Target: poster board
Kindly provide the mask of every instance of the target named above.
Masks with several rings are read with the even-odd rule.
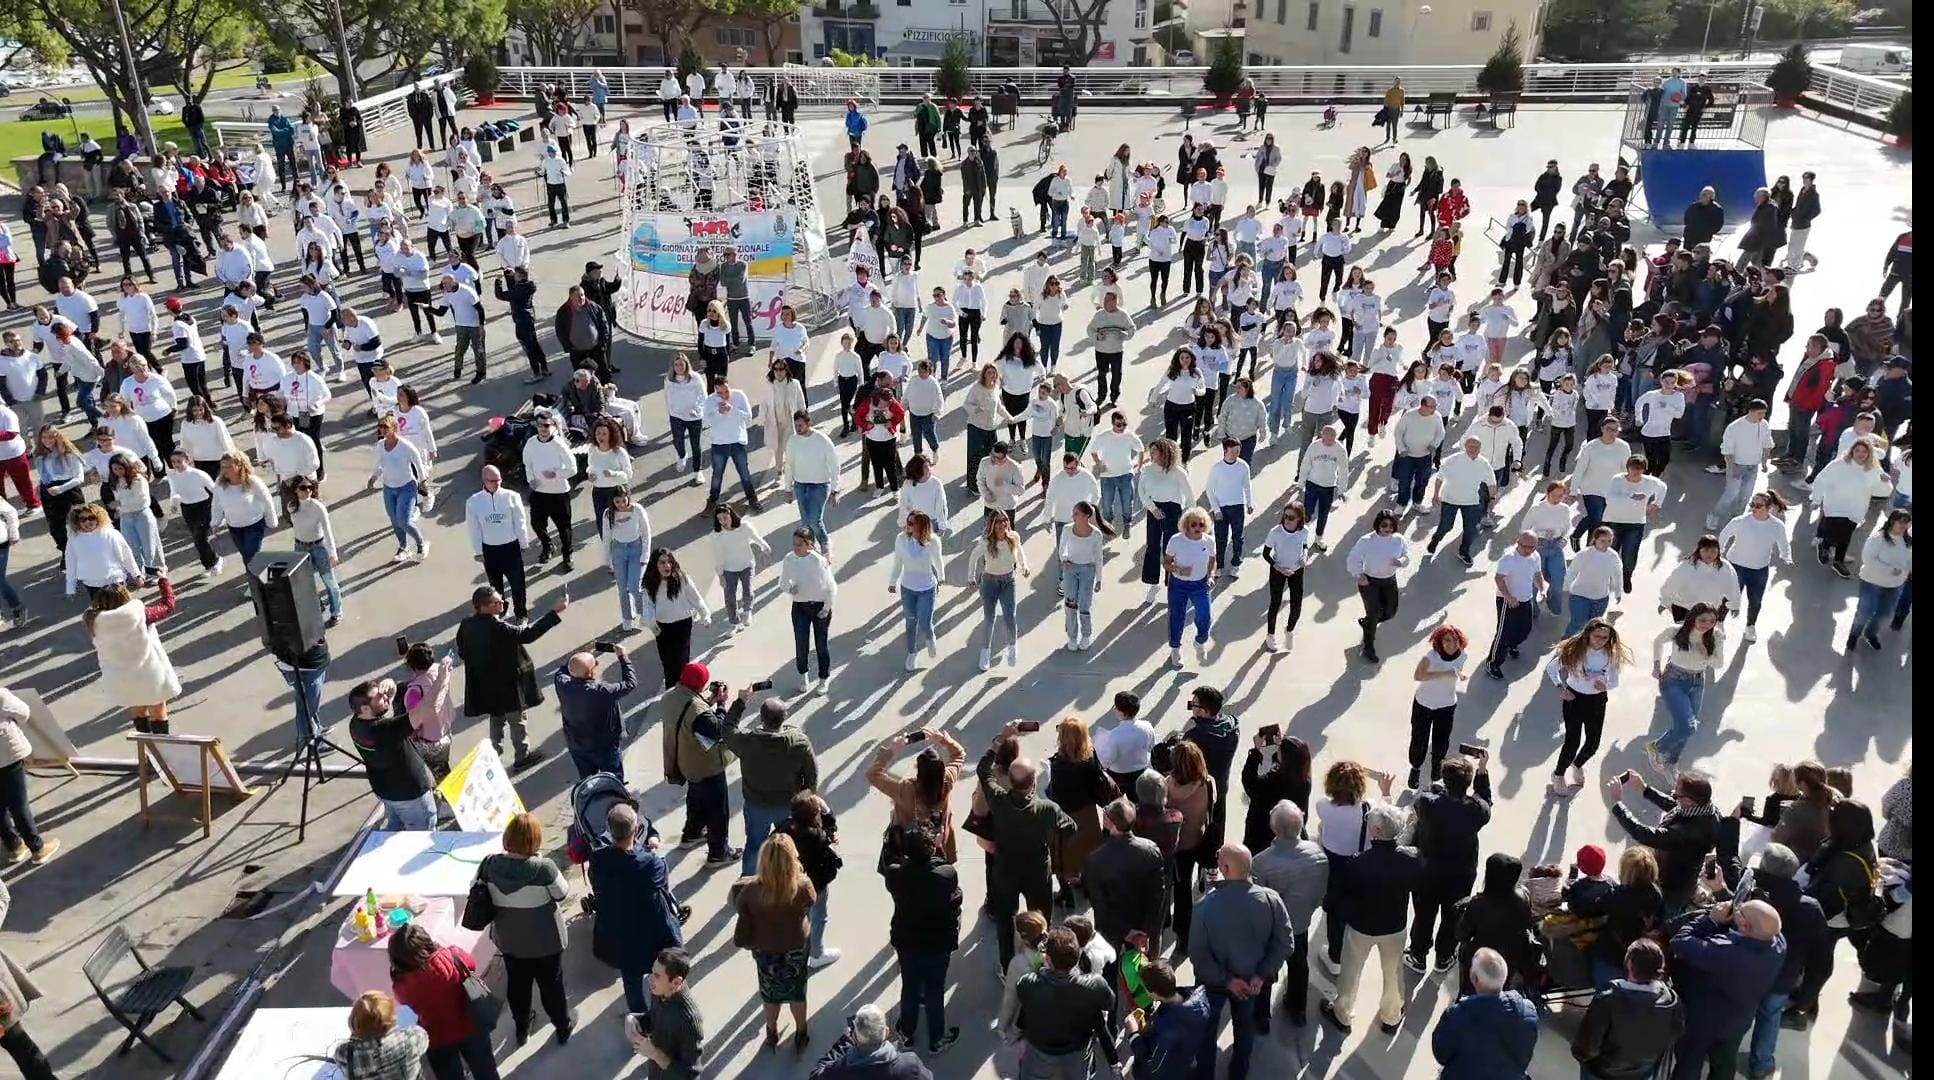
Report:
[[[255,1011],[238,1034],[215,1080],[345,1080],[343,1070],[327,1059],[348,1036],[349,1006],[308,1008],[263,1008]],[[397,1006],[397,1027],[415,1027],[418,1022],[415,1012],[406,1005]]]
[[[181,734],[159,734],[134,732],[127,735],[136,745],[137,771],[141,818],[144,827],[150,820],[149,780],[158,774],[175,794],[198,799],[197,819],[202,823],[204,839],[212,833],[213,797],[218,795],[237,800],[253,794],[228,758],[219,737]]]
[[[395,832],[371,831],[332,891],[333,897],[362,896],[369,890],[392,895],[403,894],[427,897],[465,897],[484,857],[502,852],[501,833],[433,832],[420,830]]]
[[[624,250],[619,253],[632,327],[672,341],[695,342],[695,322],[685,307],[689,291],[689,279],[698,251],[735,248],[746,265],[754,337],[769,337],[787,297],[796,261],[813,250],[814,237],[799,235],[799,217],[791,207],[766,207],[754,210],[642,213],[633,220]]]
[[[488,741],[480,741],[472,750],[456,763],[437,790],[452,808],[458,830],[470,833],[501,833],[512,817],[524,811],[525,807],[510,780],[508,772],[495,748]]]
[[[13,691],[28,708],[29,714],[22,726],[31,748],[27,763],[30,767],[41,766],[57,766],[77,775],[71,760],[79,755],[78,750],[37,692],[24,688]]]

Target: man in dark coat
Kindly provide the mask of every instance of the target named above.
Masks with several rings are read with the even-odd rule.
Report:
[[[1000,172],[1000,167],[998,154],[990,138],[979,143],[978,152],[982,168],[988,204],[988,213],[990,218],[997,217],[996,195]]]
[[[1691,900],[1706,853],[1714,849],[1718,834],[1719,817],[1711,804],[1711,781],[1701,773],[1681,771],[1670,794],[1649,787],[1632,771],[1610,785],[1615,802],[1611,812],[1633,840],[1653,849],[1659,865],[1659,888],[1664,897],[1668,917],[1683,912]],[[1626,806],[1616,801],[1625,787],[1635,787],[1647,801],[1665,811],[1656,826],[1640,823]]]
[[[415,146],[420,149],[434,147],[435,139],[434,130],[435,106],[429,94],[419,84],[406,96],[406,109],[412,124]]]
[[[1762,1000],[1775,984],[1785,963],[1787,948],[1778,911],[1761,899],[1739,904],[1719,903],[1682,926],[1671,938],[1672,969],[1686,1008],[1686,1030],[1676,1047],[1671,1080],[1695,1080],[1706,1075],[1733,1076],[1741,1040],[1749,1030]]]
[[[1715,189],[1709,186],[1702,189],[1696,202],[1687,207],[1683,218],[1685,247],[1692,248],[1707,243],[1723,229],[1725,224],[1724,208],[1717,202]]]
[[[1594,997],[1571,1044],[1572,1056],[1580,1063],[1582,1080],[1644,1080],[1655,1075],[1659,1064],[1685,1032],[1685,1012],[1676,990],[1664,978],[1664,951],[1649,938],[1640,938],[1625,949],[1623,979],[1617,979]]]
[[[518,773],[544,759],[544,752],[531,750],[523,712],[543,701],[535,675],[534,664],[525,646],[556,626],[569,601],[561,597],[550,610],[531,623],[514,623],[504,618],[505,600],[495,589],[484,585],[472,593],[473,614],[462,621],[457,630],[457,652],[465,668],[465,716],[488,716],[491,744],[501,754],[505,727],[509,729],[516,755],[510,767]]]
[[[611,381],[606,357],[610,338],[610,323],[603,308],[588,297],[580,284],[569,288],[566,301],[558,307],[554,316],[553,329],[559,343],[567,352],[573,369],[589,367],[597,371],[600,382]]]
[[[602,962],[619,970],[627,1009],[633,1013],[647,1013],[650,1007],[644,981],[660,951],[683,944],[677,903],[670,889],[665,862],[655,851],[655,838],[630,805],[621,803],[613,807],[607,820],[611,844],[592,852],[586,867],[598,911],[593,927],[592,954]]]
[[[580,779],[601,771],[624,778],[621,756],[624,734],[621,699],[635,690],[638,684],[631,660],[622,646],[602,643],[614,656],[619,678],[615,683],[599,678],[596,656],[591,652],[574,653],[553,677],[553,688],[558,697],[561,727],[570,755]]]
[[[348,736],[363,762],[368,783],[386,809],[385,831],[434,830],[438,821],[434,791],[436,781],[411,740],[412,726],[397,705],[396,684],[389,678],[364,682],[351,689],[349,700],[352,712]]]
[[[1125,798],[1109,804],[1101,813],[1107,838],[1089,855],[1083,874],[1083,889],[1091,903],[1097,932],[1112,946],[1119,957],[1128,934],[1138,929],[1152,941],[1159,941],[1165,912],[1165,859],[1155,843],[1134,834],[1135,810]],[[1103,977],[1113,986],[1116,977],[1113,964]]]

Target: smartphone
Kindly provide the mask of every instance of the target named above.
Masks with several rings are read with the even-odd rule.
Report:
[[[906,743],[910,745],[924,742],[927,738],[927,732],[923,729],[919,729],[904,733],[903,737]]]
[[[1752,796],[1747,796],[1741,799],[1742,816],[1751,817],[1756,814],[1756,798]]]
[[[1486,752],[1483,748],[1471,743],[1464,742],[1459,744],[1458,749],[1459,754],[1472,758],[1480,758],[1485,756]]]
[[[396,649],[398,656],[406,656],[409,650],[409,643],[408,638],[404,635],[397,635],[394,639]]]
[[[709,684],[709,693],[716,700],[723,701],[726,697],[728,693],[728,688],[726,683],[722,681],[714,681]]]
[[[1017,722],[1016,729],[1018,732],[1027,733],[1037,732],[1042,728],[1042,723],[1037,720],[1024,720]]]
[[[1269,724],[1258,729],[1257,735],[1266,744],[1276,744],[1281,742],[1282,735],[1280,724]]]
[[[597,641],[593,643],[593,651],[596,653],[611,653],[616,651],[616,644],[606,641]]]
[[[773,680],[768,679],[755,682],[751,685],[750,689],[755,692],[763,692],[771,690],[774,685]]]

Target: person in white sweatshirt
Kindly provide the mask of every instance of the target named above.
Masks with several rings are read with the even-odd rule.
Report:
[[[664,396],[678,471],[690,470],[690,483],[700,483],[702,468],[701,452],[702,412],[706,393],[705,382],[697,376],[689,358],[682,352],[673,356],[664,386]]]
[[[818,539],[810,528],[802,526],[793,531],[790,552],[782,559],[780,567],[780,591],[790,598],[795,652],[794,662],[805,693],[830,687],[830,660],[829,643],[832,608],[837,592],[837,584],[830,562],[816,546]],[[809,643],[817,660],[817,678],[813,674],[808,663]]]
[[[415,445],[401,437],[394,417],[384,417],[377,422],[379,439],[373,450],[373,467],[365,486],[373,489],[381,485],[386,514],[398,547],[391,561],[398,563],[410,561],[408,545],[413,540],[417,549],[416,558],[419,562],[427,558],[428,542],[417,525],[418,501],[428,493],[429,464]]]
[[[1268,605],[1263,649],[1272,653],[1278,651],[1277,624],[1284,594],[1289,595],[1289,613],[1283,628],[1285,640],[1292,635],[1300,619],[1304,588],[1304,571],[1313,553],[1305,508],[1293,502],[1284,504],[1278,523],[1267,534],[1261,549],[1268,568]]]
[[[936,533],[944,537],[950,532],[949,519],[950,512],[944,486],[933,470],[932,464],[925,454],[916,454],[906,463],[905,480],[898,492],[896,514],[898,523],[902,528],[913,513],[925,513],[933,522]]]
[[[713,619],[701,588],[683,571],[674,553],[662,546],[652,551],[644,573],[642,620],[652,628],[664,675],[664,688],[668,690],[678,682],[679,675],[691,660],[693,631],[698,622]]]
[[[827,550],[828,542],[824,519],[825,506],[837,500],[840,471],[836,447],[828,436],[813,427],[809,416],[804,410],[792,414],[793,437],[788,440],[780,485],[791,488],[798,510],[800,527],[810,530],[816,538],[822,551]]]
[[[1612,479],[1621,473],[1632,455],[1631,446],[1620,436],[1621,424],[1617,416],[1606,416],[1598,422],[1597,437],[1582,445],[1569,481],[1570,495],[1582,505],[1583,512],[1569,537],[1574,552],[1579,551],[1581,538],[1593,532],[1604,520],[1607,490]]]
[[[537,415],[535,436],[526,441],[521,452],[530,494],[530,510],[540,546],[539,563],[550,561],[553,549],[550,532],[554,525],[558,536],[557,546],[561,556],[560,568],[567,573],[572,569],[573,538],[571,483],[577,472],[578,463],[567,443],[558,433],[558,418],[547,410]]]
[[[1068,648],[1072,651],[1084,651],[1091,647],[1093,639],[1092,601],[1100,586],[1099,572],[1103,561],[1106,539],[1113,534],[1092,502],[1083,500],[1074,504],[1067,526],[1057,532],[1056,552]]]
[[[1183,510],[1194,503],[1195,497],[1186,468],[1182,462],[1180,449],[1172,439],[1162,438],[1148,444],[1146,463],[1137,478],[1137,498],[1146,513],[1146,545],[1140,578],[1146,587],[1144,606],[1153,605],[1160,595],[1163,552],[1168,540],[1176,534]]]
[[[211,527],[225,527],[236,548],[245,569],[259,552],[268,530],[279,523],[277,503],[266,486],[254,473],[245,456],[231,451],[221,459],[212,502]]]
[[[1847,558],[1857,523],[1865,517],[1871,499],[1887,497],[1893,486],[1878,461],[1874,445],[1866,440],[1858,440],[1814,479],[1808,500],[1819,508],[1822,516],[1816,528],[1819,561],[1844,578],[1854,577]]]
[[[1323,537],[1348,460],[1348,450],[1339,439],[1340,427],[1333,422],[1323,425],[1315,440],[1304,447],[1299,457],[1298,482],[1302,485],[1303,505],[1311,517],[1315,535],[1309,544],[1313,552],[1320,554],[1329,551]]]
[[[1674,622],[1681,622],[1693,606],[1703,604],[1716,610],[1723,620],[1739,607],[1741,587],[1731,564],[1723,557],[1720,543],[1716,537],[1707,534],[1697,541],[1691,553],[1674,568],[1660,588],[1659,604],[1662,610],[1670,609]]]
[[[1859,578],[1859,595],[1854,617],[1846,642],[1847,653],[1855,652],[1861,639],[1877,651],[1883,647],[1877,633],[1882,617],[1896,612],[1896,603],[1912,572],[1912,520],[1910,511],[1894,508],[1863,545]]]
[[[1706,519],[1707,529],[1717,529],[1741,512],[1758,483],[1759,476],[1772,455],[1773,441],[1772,429],[1768,419],[1768,405],[1764,400],[1756,398],[1746,402],[1743,414],[1725,427],[1720,444],[1723,465],[1709,465],[1706,471],[1727,477],[1721,495]]]
[[[1372,530],[1357,539],[1346,559],[1346,569],[1355,579],[1366,614],[1358,622],[1363,631],[1361,652],[1364,660],[1372,665],[1381,662],[1375,646],[1377,627],[1395,616],[1400,599],[1397,572],[1409,563],[1407,541],[1398,534],[1399,518],[1392,510],[1379,510],[1373,519]]]
[[[1101,485],[1091,471],[1082,466],[1078,451],[1064,451],[1061,457],[1061,467],[1049,477],[1045,495],[1046,508],[1053,527],[1055,550],[1060,551],[1062,534],[1073,521],[1077,506],[1085,504],[1092,509],[1101,502]],[[1054,561],[1057,587],[1061,585],[1061,559]]]
[[[1604,616],[1614,600],[1622,597],[1624,574],[1620,553],[1614,547],[1615,534],[1611,526],[1599,526],[1592,531],[1589,543],[1575,553],[1566,569],[1566,598],[1569,620],[1561,637],[1570,637],[1583,629],[1590,621]]]
[[[1749,643],[1757,639],[1756,627],[1772,565],[1776,561],[1791,565],[1792,557],[1788,528],[1783,516],[1789,504],[1777,493],[1769,490],[1752,495],[1747,510],[1727,523],[1718,535],[1720,553],[1732,566],[1745,599],[1747,618],[1741,641]]]
[[[75,508],[69,515],[69,535],[64,557],[66,595],[74,595],[78,586],[84,586],[91,597],[110,585],[140,581],[143,576],[143,567],[122,534],[113,528],[104,509],[90,502]]]
[[[754,569],[759,558],[771,559],[771,549],[758,533],[756,525],[729,505],[717,507],[713,514],[712,548],[723,594],[727,619],[734,633],[741,631],[748,625],[752,608]]]
[[[940,541],[931,521],[924,513],[915,512],[909,516],[896,539],[888,589],[899,596],[906,627],[906,670],[913,671],[918,667],[917,650],[923,643],[930,657],[937,656],[933,614],[937,586],[944,575],[945,563]]]
[[[1577,631],[1568,634],[1559,641],[1545,669],[1545,678],[1558,689],[1565,736],[1547,788],[1549,793],[1571,797],[1584,787],[1583,766],[1594,756],[1599,746],[1610,692],[1618,686],[1620,669],[1631,665],[1633,657],[1612,623],[1594,617]]]

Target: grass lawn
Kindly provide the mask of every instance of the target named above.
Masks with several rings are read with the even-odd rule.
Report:
[[[43,97],[63,98],[76,103],[105,100],[105,95],[97,85],[83,84],[60,89],[36,88],[16,88],[6,102],[5,108],[24,108]],[[214,76],[210,89],[217,90],[252,87],[259,72],[259,62],[251,58],[236,61]],[[313,77],[324,77],[322,69],[306,58],[299,58],[296,71],[270,76],[273,85],[298,85]],[[181,102],[178,93],[172,86],[152,85],[148,88],[151,96],[167,98],[179,106]]]
[[[50,121],[0,121],[0,162],[9,183],[15,178],[10,165],[14,158],[39,155],[41,149],[40,138],[41,131],[53,129],[67,141],[70,153],[75,152],[79,142],[73,121],[62,119]],[[192,140],[177,117],[152,116],[150,120],[156,139],[161,142],[173,141],[179,146],[192,147]],[[107,156],[112,158],[114,138],[111,119],[106,114],[78,118],[81,131],[90,133],[102,144]]]

